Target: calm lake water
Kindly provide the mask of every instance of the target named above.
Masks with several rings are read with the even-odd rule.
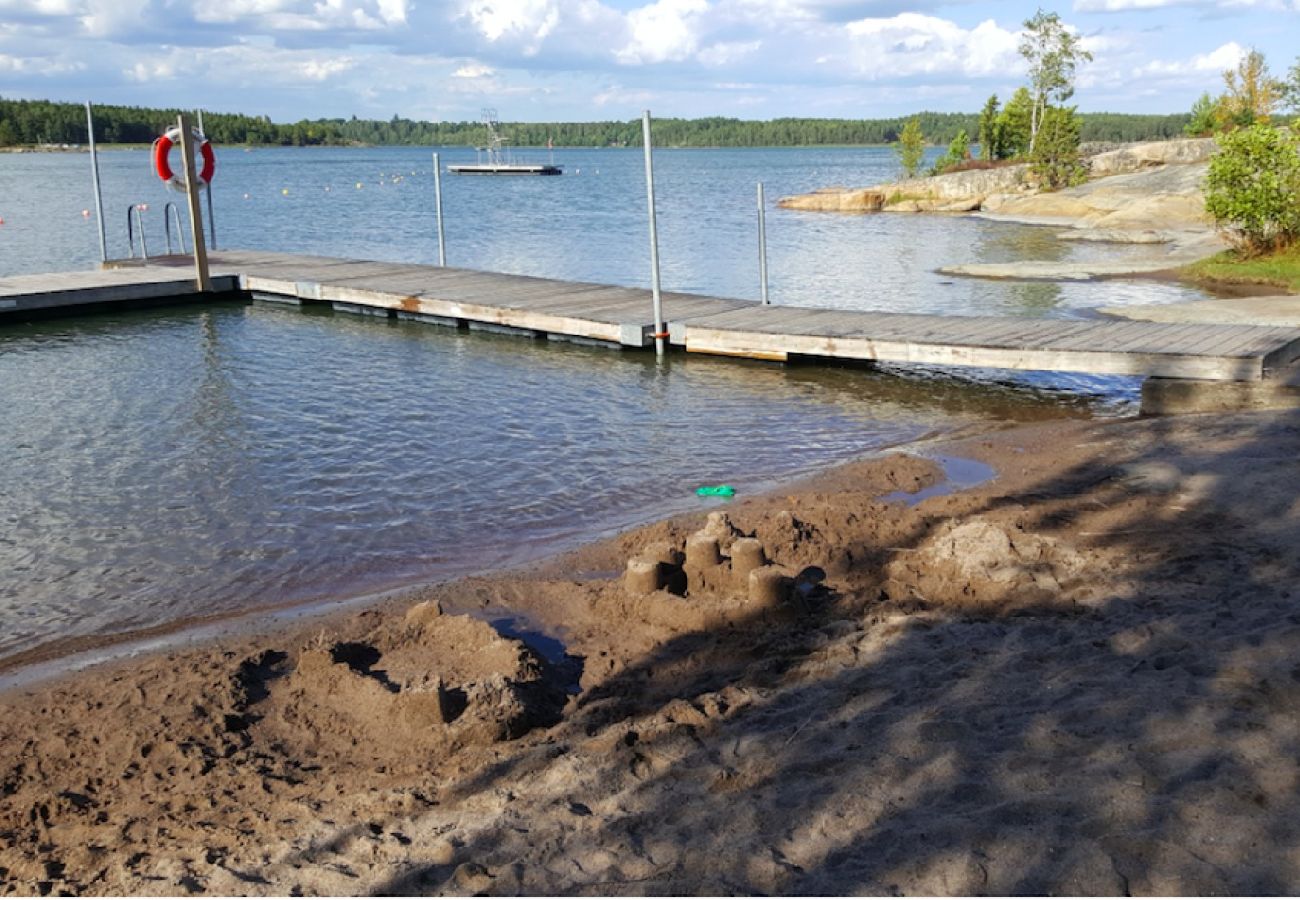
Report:
[[[865,452],[982,422],[1077,414],[1124,405],[1133,381],[1020,375],[1001,384],[961,377],[754,364],[587,349],[267,305],[214,304],[0,326],[0,655],[0,661],[25,651],[270,606],[361,592],[513,564],[661,515],[699,507],[695,485],[728,481],[745,493]],[[772,210],[768,217],[772,298],[776,303],[911,311],[1076,316],[1095,306],[1189,299],[1195,291],[1147,282],[1073,285],[991,283],[940,277],[931,270],[945,263],[1043,258],[1080,259],[1113,250],[1055,241],[1050,230],[939,216],[832,216]],[[215,190],[218,246],[424,262],[436,260],[430,155],[410,148],[241,150],[220,149]],[[648,282],[641,155],[637,150],[563,150],[563,178],[443,178],[450,264],[633,286]],[[888,150],[661,150],[655,159],[665,288],[757,298],[754,183],[763,179],[771,198],[828,184],[872,184],[895,174]],[[0,162],[0,275],[91,267],[99,257],[85,154],[3,154]],[[146,153],[118,151],[101,155],[111,255],[124,256],[127,204],[148,203],[147,226],[155,252],[162,247],[161,208],[169,196],[149,172]],[[472,151],[446,150],[443,163],[472,159]]]

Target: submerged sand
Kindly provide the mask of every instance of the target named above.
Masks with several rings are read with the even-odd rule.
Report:
[[[1241,416],[1037,425],[934,449],[992,462],[999,475],[986,485],[910,504],[901,498],[942,478],[934,461],[905,453],[853,464],[776,494],[725,505],[726,517],[686,517],[639,529],[526,572],[458,582],[309,631],[285,631],[134,660],[6,695],[0,726],[0,891],[25,894],[696,893],[1295,893],[1300,890],[1300,582],[1300,418],[1288,413]],[[693,560],[663,569],[676,592],[634,593],[620,574],[633,556],[674,561],[701,528],[720,541],[722,562]],[[565,638],[568,656],[542,653],[484,623],[508,611]],[[753,537],[787,580],[777,600],[753,599],[738,560],[753,550]]]

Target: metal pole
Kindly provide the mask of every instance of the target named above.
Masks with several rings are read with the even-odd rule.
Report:
[[[643,113],[643,139],[648,208],[651,266],[655,348],[657,356],[662,356],[665,351],[661,299],[660,270],[658,247],[655,197],[653,175],[650,111],[646,109]]]
[[[107,262],[106,234],[98,164],[97,150],[95,141],[92,108],[90,102],[85,103],[88,127],[88,140],[92,166],[92,176],[101,255],[101,262]]]
[[[765,203],[764,184],[760,181],[757,186],[758,223],[759,241],[759,264],[761,287],[761,302],[765,305],[769,304],[766,239],[765,216]]]
[[[211,250],[217,250],[217,243],[215,233],[215,225],[210,183],[204,183],[204,193],[207,205],[207,214],[209,230],[209,237],[211,244]],[[206,136],[206,131],[204,125],[203,110],[196,110],[198,128],[199,132]]]
[[[186,114],[181,113],[178,117],[183,163],[185,172],[186,192],[190,217],[196,276],[196,286],[199,291],[206,293],[212,290],[202,222],[202,210],[195,158],[195,147],[189,119]]]
[[[433,152],[435,199],[438,244],[439,266],[446,267],[445,241],[442,198],[441,193],[441,178],[440,153]]]
[[[209,235],[211,243],[211,249],[216,251],[217,247],[215,232],[215,225],[210,183],[205,183],[204,189],[207,205],[207,213],[209,229]]]

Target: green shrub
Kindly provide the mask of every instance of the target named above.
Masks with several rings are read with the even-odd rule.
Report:
[[[1219,136],[1220,150],[1211,158],[1206,183],[1206,210],[1242,255],[1247,257],[1286,247],[1300,239],[1300,131],[1266,125],[1254,125]]]
[[[924,138],[918,118],[911,118],[904,126],[899,135],[899,139],[895,148],[898,154],[901,167],[907,178],[912,178],[916,176],[921,163],[924,152]]]
[[[1191,118],[1184,128],[1184,133],[1191,137],[1201,137],[1213,134],[1216,128],[1216,103],[1209,93],[1205,92],[1200,96],[1191,108]]]
[[[1080,123],[1072,108],[1047,107],[1043,111],[1035,146],[1031,156],[1031,168],[1041,187],[1047,190],[1057,190],[1082,183],[1087,180],[1087,171],[1081,162],[1079,154],[1080,132]]]
[[[965,130],[961,128],[950,144],[945,154],[938,159],[930,171],[929,175],[938,175],[946,172],[966,161],[970,158],[970,142]]]

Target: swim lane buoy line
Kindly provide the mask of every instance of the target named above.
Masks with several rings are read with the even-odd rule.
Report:
[[[169,155],[172,148],[180,139],[180,130],[178,126],[172,126],[160,137],[155,140],[153,147],[152,158],[155,171],[158,176],[170,189],[182,192],[186,189],[185,178],[173,172],[169,162]],[[191,132],[203,164],[197,176],[203,184],[210,184],[215,171],[215,154],[209,141],[196,126]]]

